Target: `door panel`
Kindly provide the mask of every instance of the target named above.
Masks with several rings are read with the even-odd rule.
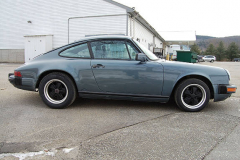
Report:
[[[92,69],[97,83],[100,89],[104,92],[118,93],[135,94],[159,95],[161,95],[162,88],[163,82],[163,69],[162,65],[156,62],[151,62],[141,63],[138,61],[132,60],[134,61],[128,60],[114,60],[92,59],[91,62]],[[96,65],[101,67],[95,67]]]

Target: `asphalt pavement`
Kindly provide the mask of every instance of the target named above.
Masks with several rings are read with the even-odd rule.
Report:
[[[227,100],[215,103],[211,101],[205,109],[200,112],[194,113],[183,112],[177,108],[175,102],[170,102],[165,104],[140,102],[105,100],[77,99],[71,106],[65,109],[50,109],[43,103],[38,93],[16,89],[8,82],[7,75],[21,64],[15,64],[1,63],[0,69],[0,159],[172,159],[187,159],[236,160],[240,159],[240,154],[239,150],[240,146],[240,96],[239,91]],[[228,62],[215,62],[213,63],[203,62],[202,65],[211,65],[223,67],[229,70],[232,76],[231,83],[235,84],[239,87],[240,67],[240,63]]]

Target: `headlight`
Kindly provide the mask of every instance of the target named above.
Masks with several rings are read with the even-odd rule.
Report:
[[[226,69],[225,70],[227,73],[230,81],[231,77],[230,72]]]

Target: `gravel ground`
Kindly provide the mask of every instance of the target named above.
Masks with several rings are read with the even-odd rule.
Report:
[[[20,90],[13,87],[8,81],[7,76],[11,72],[21,64],[0,64],[0,144],[0,159],[108,159],[215,159],[227,159],[236,160],[240,159],[240,140],[239,136],[240,132],[240,96],[238,92],[232,97],[222,102],[215,103],[211,101],[203,111],[195,113],[188,113],[180,111],[172,101],[166,104],[124,101],[102,100],[79,99],[66,109],[57,110],[46,107],[39,96],[37,92],[32,92]],[[222,67],[228,69],[232,76],[231,82],[239,87],[240,63],[226,62],[213,62],[215,63],[202,62],[201,65],[210,65]]]

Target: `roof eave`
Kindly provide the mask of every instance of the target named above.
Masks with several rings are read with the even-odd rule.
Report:
[[[126,9],[127,12],[133,12],[134,10],[134,9],[119,3],[111,0],[102,0],[112,4],[122,8],[125,9]]]

